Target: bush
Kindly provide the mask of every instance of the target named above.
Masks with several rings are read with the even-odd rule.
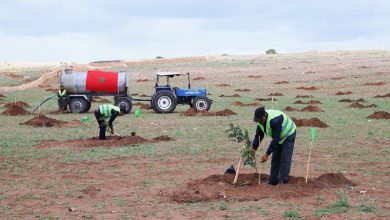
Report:
[[[266,54],[277,54],[276,50],[274,49],[268,49],[267,51],[266,49]]]
[[[285,211],[283,214],[284,219],[285,218],[292,219],[301,219],[303,218],[299,212],[294,210],[287,210],[289,211]]]
[[[155,59],[163,59],[165,57],[160,56],[156,56]]]

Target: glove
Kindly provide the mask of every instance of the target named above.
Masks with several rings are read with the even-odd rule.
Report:
[[[261,158],[261,163],[263,163],[267,161],[269,156],[268,154],[264,154]]]

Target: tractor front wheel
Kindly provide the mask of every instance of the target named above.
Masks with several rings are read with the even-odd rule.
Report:
[[[161,91],[156,93],[155,93],[152,98],[151,102],[153,110],[158,113],[172,113],[176,107],[177,103],[176,97],[175,96],[172,92],[168,91]]]
[[[198,111],[209,111],[209,110],[211,106],[211,101],[206,97],[198,96],[193,99],[192,106],[194,108]]]

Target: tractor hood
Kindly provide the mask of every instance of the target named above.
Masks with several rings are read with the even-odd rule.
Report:
[[[206,97],[207,95],[207,89],[205,88],[198,88],[194,89],[176,89],[176,95],[177,97],[190,96],[202,96]]]

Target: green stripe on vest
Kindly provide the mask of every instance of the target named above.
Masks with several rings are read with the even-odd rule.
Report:
[[[102,117],[106,119],[111,117],[111,111],[112,109],[116,111],[120,112],[120,108],[117,106],[116,106],[109,104],[104,104],[106,105],[101,105],[99,106],[99,110],[102,116]]]
[[[283,144],[283,143],[287,137],[293,134],[296,130],[296,126],[294,122],[286,115],[281,111],[275,110],[266,110],[266,112],[268,115],[266,123],[266,132],[264,132],[264,128],[262,124],[258,123],[257,123],[260,128],[267,136],[272,137],[272,129],[270,125],[270,121],[275,118],[281,115],[283,116],[282,131],[281,131],[279,144]]]

